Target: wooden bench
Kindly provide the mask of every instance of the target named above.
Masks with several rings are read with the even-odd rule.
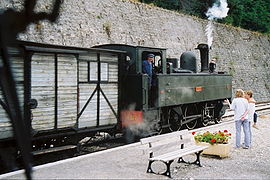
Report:
[[[181,130],[183,131],[179,131],[166,134],[141,139],[140,141],[142,145],[148,144],[149,146],[148,151],[149,149],[149,161],[147,171],[147,173],[153,173],[157,174],[159,173],[155,173],[152,169],[151,166],[154,161],[160,161],[166,164],[167,169],[166,172],[165,172],[161,174],[171,178],[170,167],[171,163],[175,160],[173,159],[178,159],[178,163],[184,163],[195,164],[199,166],[201,166],[200,159],[200,155],[203,150],[207,148],[207,146],[201,146],[190,144],[191,137],[187,135],[189,134],[188,130]],[[196,155],[196,160],[193,162],[188,162],[184,161],[183,156],[184,156],[195,153]]]

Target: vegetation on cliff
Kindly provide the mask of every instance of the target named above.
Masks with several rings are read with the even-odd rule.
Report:
[[[230,9],[227,17],[218,21],[218,22],[228,24],[246,29],[263,33],[270,34],[270,0],[227,0],[228,6]],[[179,11],[188,14],[197,16],[201,18],[206,18],[205,12],[207,12],[207,10],[210,6],[218,0],[140,0],[141,2],[155,5],[166,9]]]

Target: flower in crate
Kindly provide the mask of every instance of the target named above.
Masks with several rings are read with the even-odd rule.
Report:
[[[194,138],[196,142],[205,142],[213,145],[214,144],[227,144],[229,139],[231,138],[231,133],[230,133],[226,130],[222,131],[220,131],[212,133],[212,132],[207,131],[202,134],[200,133],[192,132],[192,135],[194,135]]]

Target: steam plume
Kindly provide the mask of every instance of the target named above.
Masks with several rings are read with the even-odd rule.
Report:
[[[226,17],[229,10],[227,2],[227,0],[218,0],[218,1],[214,3],[212,7],[208,9],[207,13],[206,11],[206,16],[207,16],[209,21],[205,31],[207,38],[209,49],[212,45],[213,38],[212,34],[214,29],[212,20],[221,19]]]

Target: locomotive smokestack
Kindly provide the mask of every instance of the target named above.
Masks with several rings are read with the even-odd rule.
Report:
[[[209,66],[208,68],[209,60],[209,46],[206,44],[199,44],[196,49],[199,49],[200,50],[201,66],[201,72],[209,72]]]

